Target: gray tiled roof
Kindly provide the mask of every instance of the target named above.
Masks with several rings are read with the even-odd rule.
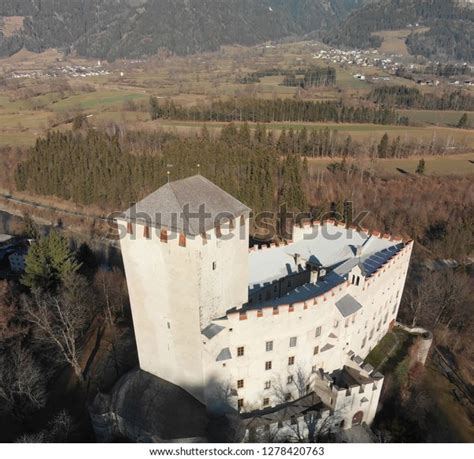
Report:
[[[144,222],[156,227],[160,227],[194,236],[198,235],[213,228],[220,223],[220,218],[238,217],[251,210],[242,203],[201,175],[196,175],[191,177],[166,184],[127,210],[123,215],[127,220]],[[201,208],[206,214],[205,218],[190,217],[189,214],[197,214]]]
[[[352,295],[348,294],[336,302],[336,306],[344,318],[349,316],[353,314],[362,308],[362,306]]]
[[[334,348],[334,345],[328,344],[326,344],[321,350],[321,352],[324,352],[333,348]]]
[[[220,352],[216,358],[216,361],[219,361],[228,360],[232,358],[231,352],[230,352],[229,348],[223,348]]]
[[[223,330],[226,328],[216,324],[212,323],[203,329],[201,333],[206,337],[206,338],[211,339]]]

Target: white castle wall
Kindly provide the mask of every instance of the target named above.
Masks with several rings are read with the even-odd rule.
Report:
[[[208,399],[213,397],[212,384],[220,388],[234,389],[235,396],[229,399],[235,407],[238,399],[244,400],[244,411],[250,411],[264,408],[263,400],[269,397],[271,406],[280,403],[280,388],[291,393],[293,398],[299,398],[295,384],[287,384],[287,377],[299,373],[310,376],[314,368],[323,368],[327,373],[342,367],[350,350],[363,358],[380,342],[397,316],[413,244],[409,244],[358,287],[348,283],[338,286],[325,294],[306,302],[280,306],[276,309],[270,307],[230,313],[225,321],[214,321],[227,328],[209,340],[203,337],[205,344],[205,377],[208,382]],[[364,308],[345,320],[334,304],[349,292]],[[223,348],[228,348],[232,356],[229,360],[216,362],[216,357]],[[266,341],[273,341],[273,351],[266,352]],[[237,357],[237,348],[244,346],[244,356]],[[290,347],[291,337],[297,337],[297,346]],[[272,370],[265,370],[266,361],[272,361]],[[295,357],[295,365],[288,365],[288,357]],[[244,380],[244,388],[237,388],[237,380]],[[265,389],[266,381],[271,381],[272,389]],[[316,330],[320,326],[322,334],[316,338]],[[320,351],[314,356],[314,349],[318,345]],[[333,346],[324,351],[326,345]],[[355,273],[360,268],[354,268]]]
[[[243,229],[245,237],[234,237],[224,241],[216,237],[214,230],[208,232],[206,244],[201,236],[186,239],[186,247],[179,246],[179,236],[168,234],[168,242],[161,242],[159,231],[149,228],[150,239],[145,237],[144,225],[133,223],[133,235],[126,232],[127,222],[118,220],[123,236],[120,241],[128,285],[140,364],[142,369],[184,388],[199,400],[204,403],[201,329],[213,318],[225,315],[228,309],[241,306],[247,300],[248,278],[247,248],[248,234],[248,218]],[[228,231],[241,232],[240,221],[233,230],[222,228],[222,236],[226,235]]]

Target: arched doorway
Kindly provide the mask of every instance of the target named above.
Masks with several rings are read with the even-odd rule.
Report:
[[[354,414],[352,421],[352,425],[354,426],[359,425],[362,423],[363,417],[363,413],[362,411],[358,411],[358,412]]]

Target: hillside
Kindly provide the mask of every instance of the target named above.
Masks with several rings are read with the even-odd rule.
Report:
[[[23,29],[11,34],[0,34],[0,56],[12,55],[24,47],[30,51],[39,52],[49,48],[58,48],[87,57],[114,59],[119,58],[139,58],[155,54],[162,48],[178,54],[187,54],[218,49],[220,45],[231,44],[247,45],[297,34],[302,34],[334,25],[340,18],[344,18],[362,0],[42,0],[2,0],[0,7],[0,17],[24,17]]]
[[[323,40],[327,43],[333,45],[366,48],[378,48],[382,42],[382,38],[374,34],[375,31],[404,29],[417,24],[429,28],[427,32],[413,33],[407,38],[407,45],[410,53],[422,55],[429,58],[453,59],[467,61],[473,61],[474,35],[474,11],[473,4],[465,1],[451,0],[381,0],[374,2],[370,2],[352,12],[339,26],[336,31],[332,29],[324,33]]]

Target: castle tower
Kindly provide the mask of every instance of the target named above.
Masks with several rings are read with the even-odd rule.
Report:
[[[129,209],[117,219],[120,235],[120,242],[126,274],[141,369],[182,387],[204,403],[203,349],[202,330],[215,319],[225,316],[227,311],[233,308],[239,309],[248,299],[249,268],[248,261],[248,218],[250,209],[202,176],[198,175],[186,179],[168,183]]]

